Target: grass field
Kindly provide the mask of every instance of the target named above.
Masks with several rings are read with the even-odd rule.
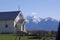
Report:
[[[0,34],[0,40],[15,40],[16,36],[15,34]],[[20,40],[32,40],[32,39],[28,39],[28,36],[21,36],[21,39]],[[52,40],[55,40],[55,37],[45,37],[47,38],[49,39],[47,40],[51,40],[49,38],[52,38]],[[40,40],[44,40],[45,36],[44,38],[43,36]],[[19,40],[19,35],[17,38],[17,40]],[[33,39],[35,40],[39,40],[40,39]]]
[[[0,40],[15,40],[16,39],[16,35],[14,34],[0,34]],[[25,36],[21,37],[21,40],[27,40],[28,38],[26,36],[24,37]],[[19,40],[19,36],[18,35],[17,40]]]

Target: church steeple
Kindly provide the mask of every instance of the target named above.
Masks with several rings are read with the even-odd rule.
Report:
[[[20,9],[20,4],[18,7],[18,11],[22,11]]]

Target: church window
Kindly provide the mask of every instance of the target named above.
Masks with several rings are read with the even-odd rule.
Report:
[[[5,28],[8,28],[8,24],[7,25],[6,23]]]

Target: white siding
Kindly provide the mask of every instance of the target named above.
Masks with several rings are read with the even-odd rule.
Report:
[[[11,33],[15,33],[14,22],[13,20],[5,21],[0,20],[0,33],[6,33],[7,32]],[[8,27],[6,28],[5,26],[7,23]]]

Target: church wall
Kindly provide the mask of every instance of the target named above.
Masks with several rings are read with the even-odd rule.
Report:
[[[12,20],[0,20],[0,33],[15,33],[16,31],[14,27],[14,21]]]

